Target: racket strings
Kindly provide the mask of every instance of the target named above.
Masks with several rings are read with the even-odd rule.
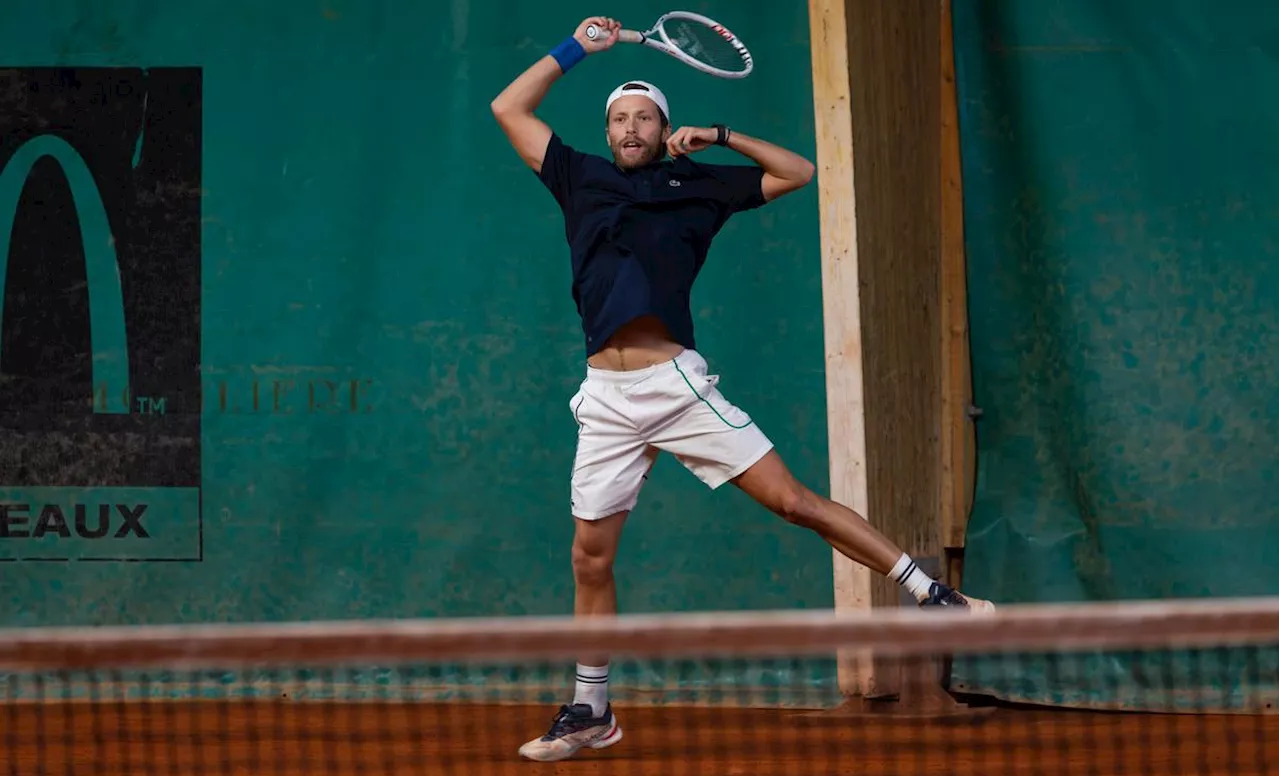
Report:
[[[741,71],[745,67],[742,55],[732,44],[713,29],[703,24],[684,19],[670,19],[663,23],[663,31],[673,45],[689,56],[712,67],[727,71]]]

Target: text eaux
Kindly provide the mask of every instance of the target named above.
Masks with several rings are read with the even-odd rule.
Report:
[[[40,538],[51,535],[69,539],[74,535],[84,539],[123,538],[133,535],[139,538],[151,538],[141,522],[148,504],[117,504],[101,503],[94,505],[77,504],[71,508],[72,516],[70,524],[62,507],[57,504],[36,505],[39,510],[38,516],[33,517],[35,510],[28,504],[0,503],[0,539],[13,538]]]

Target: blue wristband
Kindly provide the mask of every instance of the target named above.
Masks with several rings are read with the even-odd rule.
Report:
[[[555,47],[548,53],[558,62],[563,74],[586,57],[586,53],[582,45],[571,35]]]

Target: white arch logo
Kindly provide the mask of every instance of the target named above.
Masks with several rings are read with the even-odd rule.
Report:
[[[0,327],[3,323],[4,290],[7,280],[11,238],[20,195],[35,163],[47,155],[58,162],[69,184],[81,233],[88,285],[93,384],[109,386],[111,391],[129,395],[128,347],[120,273],[107,214],[94,178],[80,154],[68,143],[52,134],[31,139],[21,146],[0,172]],[[127,403],[98,408],[99,413],[128,414],[129,408]],[[91,393],[88,399],[90,406],[96,406]],[[0,352],[0,374],[4,365]]]

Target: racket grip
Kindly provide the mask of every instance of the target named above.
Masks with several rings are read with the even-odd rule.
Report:
[[[632,30],[622,29],[619,32],[619,42],[638,43],[643,42],[643,34]],[[590,40],[594,40],[601,35],[601,31],[596,25],[592,24],[587,27],[585,31],[586,37]]]

